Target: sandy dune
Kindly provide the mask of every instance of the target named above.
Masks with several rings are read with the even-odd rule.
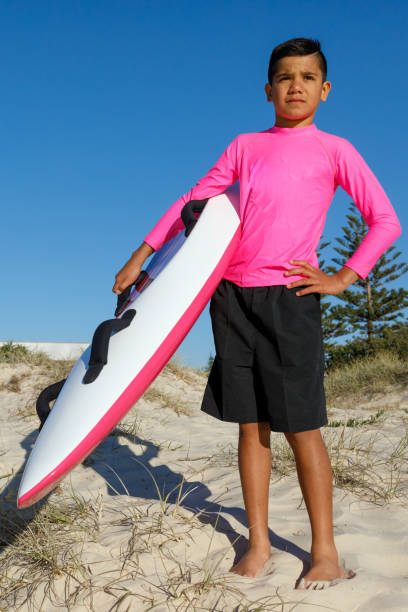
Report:
[[[269,513],[270,537],[276,562],[271,575],[257,579],[238,576],[227,571],[246,548],[247,529],[237,462],[237,425],[217,421],[199,410],[206,377],[192,370],[168,366],[110,436],[34,511],[16,511],[15,500],[22,469],[38,432],[33,399],[48,380],[41,366],[0,364],[0,481],[3,549],[1,553],[0,588],[0,610],[64,610],[182,610],[253,611],[257,610],[304,611],[312,609],[369,612],[408,609],[407,456],[408,390],[390,390],[355,407],[330,406],[330,421],[360,420],[357,427],[325,427],[324,432],[338,483],[334,490],[334,523],[338,550],[358,576],[323,591],[301,592],[293,588],[308,560],[311,539],[308,520],[289,450],[282,434],[271,434],[273,457]]]

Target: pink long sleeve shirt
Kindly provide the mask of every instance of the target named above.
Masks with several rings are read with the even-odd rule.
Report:
[[[303,275],[284,276],[284,272],[295,267],[289,260],[305,260],[318,269],[316,249],[322,234],[327,212],[338,184],[350,195],[369,227],[367,234],[353,255],[344,264],[355,271],[364,280],[379,258],[401,233],[401,227],[395,212],[381,185],[357,150],[345,139],[319,130],[314,123],[305,127],[291,128],[273,127],[262,132],[240,134],[230,144],[213,167],[194,187],[171,206],[144,240],[156,250],[182,229],[180,210],[190,200],[200,200],[218,195],[239,179],[240,187],[240,216],[242,227],[241,241],[224,274],[225,278],[241,286],[284,285],[302,279]]]

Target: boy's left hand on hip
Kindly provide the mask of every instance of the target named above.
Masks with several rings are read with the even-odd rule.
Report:
[[[287,285],[288,288],[293,288],[298,286],[311,285],[296,292],[296,295],[301,296],[316,292],[321,293],[335,295],[339,294],[346,288],[344,284],[338,276],[334,275],[329,275],[325,273],[318,268],[313,267],[310,263],[302,260],[290,260],[290,263],[297,265],[298,267],[287,271],[283,274],[287,276],[303,274],[306,277],[293,282]]]

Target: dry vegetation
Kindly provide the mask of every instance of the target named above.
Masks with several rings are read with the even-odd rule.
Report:
[[[391,388],[405,388],[408,384],[408,367],[407,360],[402,359],[397,355],[388,351],[382,351],[375,357],[357,360],[344,367],[333,369],[325,379],[325,389],[328,406],[334,403],[343,406],[355,405],[361,401],[372,398],[376,394],[384,394]]]
[[[8,379],[9,380],[5,383],[1,383],[0,386],[0,391],[4,391],[3,390],[15,393],[19,393],[21,390],[20,384],[22,377],[14,374]]]
[[[233,585],[231,576],[216,572],[223,557],[215,563],[210,562],[209,555],[218,517],[214,521],[214,525],[203,526],[198,516],[180,507],[181,495],[177,504],[167,504],[165,499],[160,498],[160,504],[153,504],[148,501],[130,499],[113,510],[104,508],[102,499],[85,500],[71,493],[69,497],[62,496],[57,502],[48,500],[31,521],[16,515],[2,517],[6,526],[3,530],[0,581],[0,604],[3,610],[46,610],[48,605],[70,610],[79,605],[85,605],[87,610],[101,612],[98,596],[103,596],[104,610],[121,611],[148,611],[165,605],[168,610],[182,612],[214,610],[220,612],[231,610],[238,612],[266,612],[295,610],[299,603],[281,598],[277,589],[267,597],[259,598],[256,602],[249,600],[245,593]],[[98,561],[89,563],[85,553],[93,542],[97,545],[101,525],[106,531],[120,527],[127,532],[126,544],[120,550],[114,564],[106,560],[98,573]],[[208,530],[208,546],[202,566],[187,560],[189,547],[195,547],[194,537],[198,530]],[[135,592],[134,585],[149,581],[145,571],[153,550],[158,551],[161,582]]]
[[[69,502],[65,500],[58,502],[48,502],[36,511],[13,512],[9,507],[6,512],[0,512],[1,522],[1,543],[0,604],[10,606],[23,605],[30,602],[37,589],[44,591],[44,595],[52,600],[53,583],[61,576],[70,577],[84,566],[77,552],[73,548],[74,544],[84,539],[93,541],[98,534],[100,504],[86,502],[78,496],[72,495]]]
[[[216,523],[203,525],[198,516],[182,507],[181,484],[176,504],[161,496],[159,486],[155,481],[159,502],[123,496],[119,504],[109,501],[109,508],[101,497],[86,499],[60,487],[46,502],[26,511],[14,511],[3,496],[0,508],[0,610],[46,610],[43,601],[70,611],[80,604],[91,610],[101,610],[99,596],[104,597],[104,609],[114,611],[166,609],[182,612],[205,610],[243,612],[296,610],[299,602],[283,599],[277,591],[257,602],[248,600],[245,594],[229,583],[229,575],[220,575],[208,560]],[[408,506],[408,452],[407,407],[386,403],[389,390],[403,389],[408,383],[408,363],[385,351],[377,357],[354,363],[330,373],[325,379],[326,396],[330,414],[332,408],[343,410],[343,417],[330,418],[329,426],[322,430],[332,463],[335,486],[373,504],[386,504],[392,501]],[[29,366],[25,374],[12,374],[1,390],[19,394],[26,378],[35,370],[37,381],[32,396],[19,415],[28,418],[33,414],[37,394],[45,385],[65,377],[72,367],[73,362],[56,362],[44,356],[6,345],[0,352],[0,363]],[[272,482],[296,472],[292,452],[282,435],[271,434]],[[123,543],[114,559],[89,563],[86,553],[90,546],[99,546],[101,534],[121,530]],[[145,400],[158,403],[180,414],[192,414],[188,404],[162,393],[153,386],[144,395]],[[210,531],[205,563],[201,568],[188,559],[189,546],[194,546],[194,534],[200,529]],[[205,467],[218,466],[237,468],[237,447],[228,443],[206,459]],[[167,372],[186,383],[193,384],[206,375],[176,363],[166,365]],[[383,406],[364,416],[350,416],[350,410],[363,400],[383,395]],[[148,583],[145,570],[150,562],[153,548],[160,558],[161,585]],[[381,426],[394,411],[399,411],[400,433],[392,439]],[[133,423],[120,423],[112,435],[138,436],[139,424],[136,418]]]
[[[207,376],[203,371],[192,368],[182,364],[180,360],[176,357],[174,357],[165,365],[164,371],[170,372],[185,382],[194,384],[198,377],[204,380]]]
[[[185,415],[190,416],[194,413],[194,409],[190,407],[188,402],[184,402],[179,399],[180,398],[172,397],[169,393],[165,393],[152,386],[143,394],[143,398],[150,402],[153,402],[161,408],[168,408],[174,411],[178,415],[184,414]]]

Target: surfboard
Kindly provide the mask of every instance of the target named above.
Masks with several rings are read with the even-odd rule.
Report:
[[[110,336],[107,362],[93,381],[85,385],[86,375],[90,368],[91,346],[87,348],[77,361],[62,388],[39,434],[26,464],[17,496],[17,507],[25,508],[38,501],[55,488],[72,469],[86,458],[113,429],[146,390],[163,368],[186,336],[214,292],[239,242],[241,231],[239,215],[239,191],[237,183],[222,194],[209,199],[190,233],[181,231],[155,253],[146,269],[142,282],[136,285],[118,319],[132,318],[126,327]]]

